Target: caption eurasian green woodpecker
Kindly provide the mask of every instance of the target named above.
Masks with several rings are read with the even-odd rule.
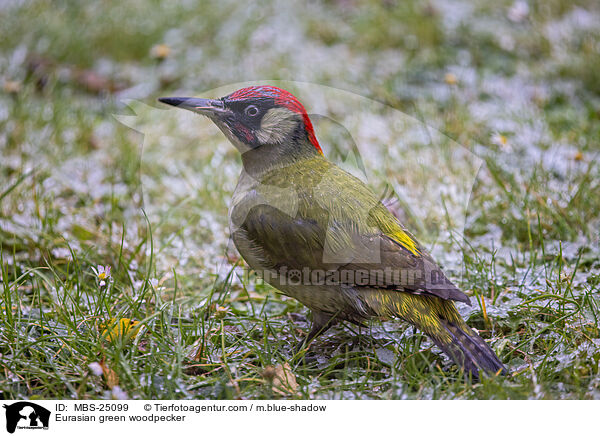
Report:
[[[347,321],[360,325],[372,318],[398,317],[422,330],[451,358],[469,374],[478,379],[481,371],[490,374],[506,373],[506,369],[487,343],[464,322],[453,301],[470,304],[469,298],[449,281],[430,255],[381,202],[371,189],[360,180],[332,163],[324,156],[305,108],[291,93],[273,86],[246,87],[220,99],[206,99],[181,97],[161,98],[161,102],[208,116],[242,154],[243,171],[233,196],[229,219],[233,241],[244,260],[270,284],[311,308],[313,321],[312,328],[302,344],[307,343],[338,321]]]

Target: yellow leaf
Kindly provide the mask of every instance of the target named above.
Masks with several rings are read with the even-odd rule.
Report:
[[[106,322],[101,324],[100,327],[103,338],[110,342],[120,339],[131,340],[135,338],[140,328],[139,322],[128,318],[119,318],[121,319],[112,318]]]

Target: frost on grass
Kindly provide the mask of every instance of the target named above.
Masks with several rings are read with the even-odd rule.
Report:
[[[297,93],[313,116],[320,141],[333,161],[369,182],[471,297],[474,307],[460,309],[516,372],[509,389],[497,383],[491,392],[480,386],[467,391],[447,378],[438,384],[437,365],[449,370],[450,364],[431,351],[431,343],[396,322],[372,325],[361,341],[344,326],[327,333],[317,347],[315,371],[292,368],[301,394],[311,398],[463,398],[503,396],[514,398],[598,398],[598,303],[600,232],[597,139],[599,10],[593,2],[548,2],[539,5],[517,0],[498,5],[492,2],[346,2],[295,4],[276,0],[242,8],[228,0],[209,5],[188,1],[138,13],[135,2],[124,4],[118,15],[102,2],[77,5],[79,15],[104,24],[99,32],[90,32],[86,20],[69,23],[77,37],[65,39],[57,12],[40,4],[35,17],[17,4],[9,6],[12,20],[3,22],[0,63],[0,233],[4,266],[2,281],[13,294],[11,313],[34,321],[0,330],[20,334],[18,343],[50,348],[58,382],[44,386],[81,385],[77,374],[98,373],[99,355],[90,352],[80,366],[64,354],[84,355],[93,338],[95,316],[134,318],[126,311],[162,309],[166,316],[148,321],[148,337],[139,338],[136,358],[121,375],[119,385],[105,386],[101,376],[89,384],[89,397],[262,397],[274,394],[270,386],[236,380],[258,380],[266,366],[282,366],[309,323],[301,306],[246,274],[229,241],[227,210],[240,168],[239,156],[209,121],[191,113],[160,108],[154,98],[166,95],[223,95],[252,81],[277,78],[332,86],[324,91],[289,82],[272,82]],[[52,377],[34,356],[16,352],[11,339],[2,356],[28,356],[27,361],[13,363],[1,390],[25,397],[41,389],[19,380]],[[80,68],[127,86],[95,94],[75,79]],[[198,356],[196,341],[205,344],[198,363],[202,376],[177,376],[180,349]],[[67,345],[45,337],[38,323],[42,313],[47,327],[70,339]],[[112,285],[99,287],[98,265],[111,267]],[[32,38],[23,29],[48,28],[48,37]],[[130,30],[116,42],[111,33],[125,26]],[[48,397],[71,395],[53,387]],[[222,371],[224,358],[232,365],[229,375]],[[77,315],[68,320],[60,319],[65,310]],[[483,318],[482,295],[488,319]]]

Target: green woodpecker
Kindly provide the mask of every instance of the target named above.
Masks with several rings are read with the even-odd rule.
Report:
[[[485,341],[464,322],[453,301],[470,304],[469,298],[449,281],[426,250],[379,200],[372,190],[359,179],[339,168],[324,156],[305,108],[291,93],[273,86],[260,86],[241,89],[220,99],[181,98],[160,98],[161,102],[208,116],[242,154],[243,170],[232,200],[229,216],[232,237],[236,247],[249,266],[260,273],[267,282],[311,308],[313,320],[312,329],[301,344],[307,343],[338,321],[344,320],[360,325],[372,318],[398,317],[422,330],[451,358],[469,374],[478,379],[481,371],[492,374],[504,373],[506,369]]]

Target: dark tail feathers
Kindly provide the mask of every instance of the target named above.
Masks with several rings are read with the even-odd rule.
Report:
[[[451,343],[444,343],[432,336],[433,341],[458,365],[464,368],[466,374],[471,373],[474,379],[478,381],[481,369],[488,374],[507,374],[507,369],[500,361],[494,352],[485,341],[464,323],[464,329],[446,320],[440,320],[442,324],[452,339]]]

